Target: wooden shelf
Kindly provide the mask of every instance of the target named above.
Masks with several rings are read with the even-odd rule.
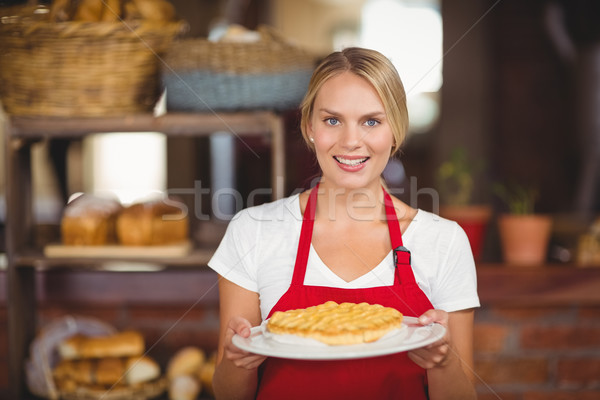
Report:
[[[278,123],[279,119],[278,115],[269,111],[257,111],[255,112],[220,113],[170,113],[156,117],[151,114],[142,114],[102,118],[51,118],[11,117],[10,138],[17,139],[70,138],[80,138],[94,133],[113,132],[160,132],[172,136],[199,136],[212,134],[216,132],[228,132],[235,135],[263,135],[272,131],[274,124]]]
[[[42,270],[46,271],[56,269],[90,270],[105,271],[119,271],[119,270],[131,272],[137,268],[141,271],[148,270],[153,268],[157,270],[166,269],[198,269],[205,268],[210,258],[214,252],[215,248],[204,248],[200,249],[194,249],[187,255],[179,257],[171,257],[167,258],[155,257],[129,257],[125,258],[119,257],[46,257],[40,250],[33,250],[20,253],[14,260],[14,265],[18,268],[31,267],[37,270]]]
[[[102,118],[36,118],[7,116],[4,124],[5,156],[6,232],[8,327],[9,347],[8,366],[11,398],[22,398],[26,393],[24,375],[24,361],[27,356],[28,348],[38,328],[36,324],[36,273],[53,274],[78,274],[74,271],[96,273],[122,271],[130,272],[177,270],[195,271],[204,269],[214,250],[214,243],[208,240],[205,247],[195,248],[188,254],[180,257],[45,257],[42,250],[31,245],[36,242],[36,226],[32,208],[33,201],[31,156],[32,144],[37,141],[55,138],[77,140],[93,134],[117,132],[159,132],[171,137],[194,137],[221,134],[233,135],[243,142],[243,136],[265,136],[270,139],[271,151],[271,182],[274,199],[283,198],[285,183],[284,143],[283,117],[271,111],[216,113],[169,113],[157,117],[151,114],[141,114]]]
[[[500,264],[477,266],[478,286],[478,292],[482,306],[490,305],[513,306],[524,306],[584,305],[600,306],[600,267],[581,267],[571,264],[551,264],[534,267],[517,267]]]

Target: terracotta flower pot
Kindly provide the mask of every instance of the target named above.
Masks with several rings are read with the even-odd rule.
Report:
[[[463,228],[469,240],[475,261],[480,261],[488,225],[492,212],[491,206],[485,205],[448,206],[447,206],[440,206],[440,216],[457,222]]]
[[[498,216],[498,224],[504,261],[507,265],[524,266],[530,266],[541,265],[545,263],[552,225],[552,220],[550,216],[534,214],[530,215],[523,215],[506,214]]]

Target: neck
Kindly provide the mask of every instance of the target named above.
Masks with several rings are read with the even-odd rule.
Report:
[[[377,183],[368,187],[353,189],[334,187],[323,180],[319,186],[318,199],[317,218],[322,219],[324,218],[333,221],[344,221],[371,222],[385,220],[385,208],[383,198],[383,192],[381,184]]]

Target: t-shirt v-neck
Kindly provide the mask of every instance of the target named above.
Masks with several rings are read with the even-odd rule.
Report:
[[[326,286],[345,288],[361,288],[377,286],[390,286],[393,282],[393,255],[391,250],[376,266],[369,271],[353,280],[349,281],[344,280],[332,271],[323,261],[311,243],[307,265],[307,272],[305,280],[305,285],[310,285],[312,280],[311,277],[314,273],[321,276],[320,282],[324,279],[330,284]],[[412,220],[403,234],[403,241],[411,233]],[[420,210],[417,211],[416,219]]]

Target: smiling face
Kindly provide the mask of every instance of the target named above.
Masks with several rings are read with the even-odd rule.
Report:
[[[393,133],[385,112],[384,106],[375,88],[366,80],[350,72],[344,72],[327,80],[319,90],[316,96],[307,132],[314,140],[314,147],[319,164],[323,173],[323,184],[333,187],[353,190],[363,188],[374,190],[381,186],[380,177],[389,159],[394,141]]]

